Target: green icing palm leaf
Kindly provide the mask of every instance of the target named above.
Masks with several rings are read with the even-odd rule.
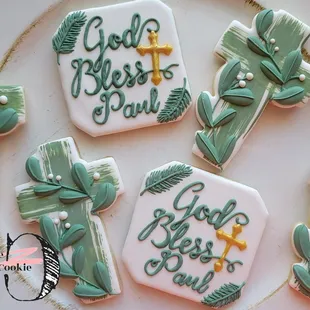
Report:
[[[176,120],[180,117],[190,104],[191,100],[191,97],[189,92],[186,88],[187,81],[185,77],[184,79],[184,83],[183,87],[179,88],[173,89],[170,94],[164,108],[162,109],[157,118],[158,123],[165,123]]]
[[[223,307],[235,301],[240,298],[241,294],[241,291],[245,284],[245,282],[240,285],[236,285],[232,283],[226,284],[222,286],[217,290],[210,294],[202,300],[202,303],[211,307],[218,308]]]
[[[60,26],[57,32],[54,36],[52,40],[53,49],[57,54],[57,61],[59,65],[59,54],[68,54],[73,52],[78,37],[80,33],[82,28],[86,22],[87,18],[85,12],[78,11],[74,12],[66,17]]]
[[[189,177],[192,173],[192,168],[183,164],[174,164],[176,165],[170,166],[166,169],[162,170],[153,171],[147,179],[145,185],[145,189],[141,192],[140,197],[147,191],[153,194],[165,192],[170,190],[174,186],[180,183],[184,178]]]

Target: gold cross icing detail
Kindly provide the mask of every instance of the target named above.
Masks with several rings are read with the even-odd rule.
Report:
[[[137,51],[141,56],[145,56],[147,54],[151,54],[152,58],[152,62],[153,72],[152,82],[156,85],[159,85],[162,80],[162,78],[160,74],[160,54],[162,53],[168,56],[170,55],[173,50],[172,46],[168,44],[161,46],[158,43],[158,35],[155,31],[151,31],[148,38],[150,42],[151,46],[144,46],[140,45],[137,47]]]
[[[222,230],[218,230],[216,231],[216,235],[219,240],[223,240],[226,241],[226,246],[223,253],[221,257],[214,265],[214,269],[216,272],[220,272],[223,268],[223,264],[225,259],[229,252],[232,246],[234,246],[238,247],[240,251],[246,250],[247,246],[247,245],[246,241],[244,241],[236,239],[237,235],[241,233],[242,231],[242,226],[239,224],[235,224],[237,225],[234,225],[232,230],[232,234],[230,235],[226,233]]]

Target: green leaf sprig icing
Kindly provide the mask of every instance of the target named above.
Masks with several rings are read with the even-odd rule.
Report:
[[[281,69],[275,58],[275,54],[279,51],[279,47],[275,46],[276,38],[272,38],[268,36],[268,31],[274,20],[274,11],[265,9],[258,14],[256,20],[256,28],[258,36],[249,36],[247,39],[247,46],[255,53],[266,58],[268,58],[261,61],[260,67],[265,76],[271,81],[280,86],[280,91],[274,95],[271,99],[284,106],[291,106],[300,102],[303,98],[305,94],[304,88],[300,86],[289,86],[288,82],[299,79],[301,83],[305,79],[304,75],[297,74],[302,62],[302,54],[300,49],[292,51],[287,55]]]
[[[250,105],[254,102],[254,97],[252,91],[244,86],[246,86],[245,80],[248,78],[240,76],[241,64],[239,60],[233,59],[228,62],[222,71],[220,76],[218,88],[219,99],[213,108],[211,102],[209,95],[203,91],[200,95],[197,102],[197,111],[200,118],[206,127],[210,129],[208,135],[204,132],[198,132],[196,135],[196,144],[199,149],[208,160],[217,166],[221,167],[230,157],[234,149],[237,139],[238,138],[234,135],[229,136],[224,144],[219,147],[216,144],[214,132],[220,127],[227,125],[236,117],[237,111],[230,107],[222,111],[218,116],[214,117],[214,112],[217,105],[221,99],[230,104],[245,107]]]
[[[93,273],[96,283],[90,281],[83,277],[83,271],[85,264],[85,251],[82,245],[78,247],[73,251],[71,261],[73,262],[70,264],[63,250],[68,247],[73,245],[84,237],[86,233],[86,230],[84,226],[80,224],[74,224],[68,229],[66,229],[62,222],[55,224],[50,217],[45,215],[40,218],[40,230],[42,235],[53,247],[60,255],[62,259],[60,259],[60,275],[65,278],[79,279],[80,283],[76,284],[75,289],[74,287],[73,292],[77,297],[86,298],[100,298],[105,297],[109,294],[112,294],[111,280],[110,278],[109,271],[105,263],[101,262],[96,263],[93,268]]]
[[[208,306],[216,308],[220,308],[225,306],[235,301],[240,298],[241,294],[241,291],[245,284],[245,282],[240,285],[238,285],[231,283],[222,285],[221,287],[210,294],[202,300],[202,303]]]
[[[85,24],[87,19],[85,12],[78,11],[74,12],[66,17],[60,26],[57,32],[53,37],[52,42],[53,48],[57,55],[57,62],[59,65],[59,54],[68,54],[73,52],[78,37],[80,33],[82,28]]]
[[[191,97],[189,92],[186,88],[187,81],[185,77],[183,87],[177,88],[172,90],[165,104],[165,106],[160,112],[157,118],[158,122],[161,123],[165,123],[173,121],[179,118],[186,110],[190,104],[191,102]]]
[[[41,184],[34,186],[34,192],[37,197],[45,197],[59,193],[58,197],[61,202],[66,205],[69,205],[85,199],[91,199],[93,203],[92,210],[91,209],[92,214],[102,211],[110,207],[114,202],[116,198],[116,190],[113,184],[107,182],[98,186],[97,194],[93,195],[91,193],[92,186],[95,182],[89,178],[87,171],[84,165],[80,163],[74,163],[71,169],[71,175],[76,187],[68,186],[53,176],[51,179],[44,180],[41,170],[39,160],[32,156],[26,161],[26,170],[31,179]]]
[[[191,167],[183,164],[175,164],[163,170],[157,170],[152,172],[149,176],[146,181],[144,190],[140,194],[141,197],[146,192],[148,192],[155,195],[156,194],[168,191],[174,186],[180,183],[184,179],[190,176],[193,172]]]
[[[303,224],[299,224],[294,230],[293,235],[293,241],[295,250],[297,255],[302,259],[302,263],[293,265],[293,273],[295,277],[295,281],[297,284],[297,289],[303,294],[308,297],[310,297],[310,246],[309,231],[307,226]]]

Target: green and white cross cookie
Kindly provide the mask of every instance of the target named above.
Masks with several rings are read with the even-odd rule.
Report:
[[[39,146],[35,155],[29,157],[26,163],[26,170],[32,181],[16,188],[18,206],[22,219],[30,223],[35,221],[39,222],[42,235],[59,253],[61,276],[78,280],[73,293],[85,303],[89,303],[110,297],[110,296],[120,294],[121,290],[114,263],[103,225],[99,217],[98,213],[112,206],[118,196],[124,192],[123,184],[115,162],[111,157],[88,163],[80,159],[76,146],[72,138],[66,138]]]
[[[238,22],[233,21],[216,46],[215,53],[227,62],[218,72],[215,79],[215,95],[213,96],[208,92],[201,92],[197,102],[197,117],[204,129],[196,133],[195,144],[193,149],[194,153],[220,169],[224,169],[240,148],[243,142],[269,102],[283,108],[288,108],[303,105],[308,99],[310,95],[310,65],[302,60],[301,48],[310,35],[310,28],[285,11],[274,12],[270,10],[264,10],[256,16],[250,29]]]
[[[17,128],[21,124],[25,123],[25,115],[26,117],[24,92],[23,87],[19,86],[0,86],[0,136],[6,135],[10,133]]]

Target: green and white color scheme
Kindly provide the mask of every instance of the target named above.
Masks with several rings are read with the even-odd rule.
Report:
[[[301,260],[301,262],[297,263],[292,266],[292,275],[289,283],[292,288],[298,291],[309,298],[310,298],[310,231],[307,226],[303,224],[300,224],[295,227],[292,237],[292,242],[295,253]]]
[[[32,181],[16,188],[17,200],[21,218],[28,223],[39,222],[42,236],[56,249],[59,254],[61,276],[77,281],[73,293],[85,303],[89,303],[102,300],[121,293],[121,289],[112,255],[103,224],[98,214],[112,206],[119,195],[125,191],[116,163],[111,157],[88,163],[80,158],[72,137],[41,145],[33,156],[29,157],[26,163],[26,171]]]
[[[123,252],[123,260],[135,282],[215,308],[223,307],[239,299],[246,282],[268,218],[268,212],[258,192],[253,189],[179,162],[171,162],[148,173],[143,182],[136,204],[132,221]]]
[[[59,70],[63,90],[71,118],[74,124],[85,132],[94,137],[182,120],[191,103],[191,98],[189,84],[184,64],[173,14],[170,8],[159,0],[137,0],[121,4],[72,12],[67,16],[57,30],[52,39],[52,45],[55,52],[55,63]]]
[[[215,77],[215,92],[214,96],[208,92],[202,92],[197,101],[197,117],[204,130],[196,132],[195,143],[193,149],[194,153],[220,169],[224,169],[240,148],[245,139],[263,112],[265,108],[270,102],[282,108],[289,108],[297,106],[303,106],[307,101],[310,95],[310,65],[302,60],[301,48],[307,40],[310,34],[310,28],[287,12],[281,10],[277,12],[270,10],[264,10],[254,18],[252,28],[248,28],[237,21],[233,21],[216,46],[215,53],[227,62],[220,70]]]
[[[0,136],[3,136],[9,134],[17,128],[21,124],[25,123],[26,117],[25,102],[24,91],[23,87],[19,86],[0,86]]]

